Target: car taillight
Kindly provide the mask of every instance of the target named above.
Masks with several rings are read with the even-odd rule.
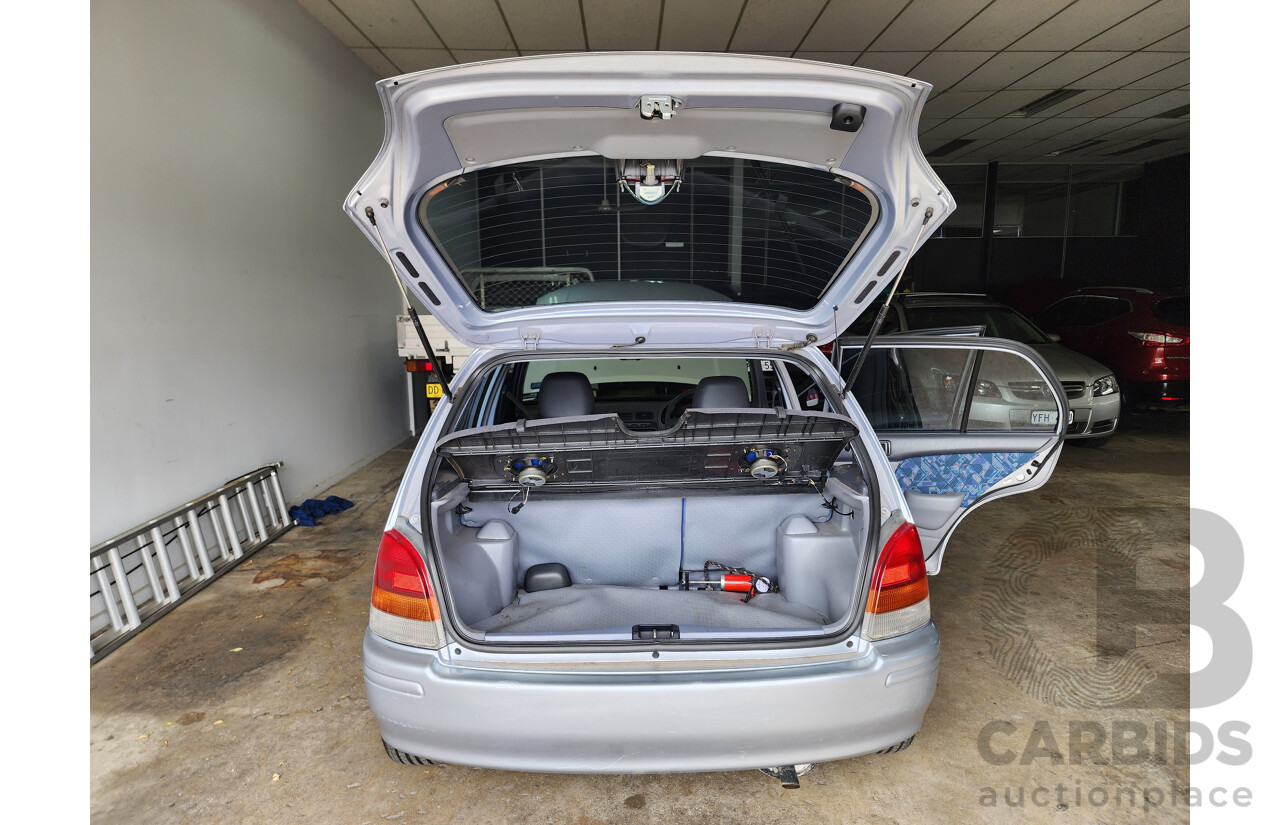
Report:
[[[874,572],[861,635],[869,641],[904,634],[924,625],[930,618],[927,577],[921,543],[916,526],[909,522],[899,526],[884,545]]]
[[[1186,342],[1186,338],[1163,332],[1156,332],[1134,331],[1130,330],[1128,334],[1141,341],[1143,345],[1152,347],[1168,345],[1174,345],[1181,344]]]
[[[437,649],[444,645],[444,635],[437,602],[423,559],[410,541],[396,530],[385,532],[378,548],[371,601],[370,630],[389,640],[413,646]]]

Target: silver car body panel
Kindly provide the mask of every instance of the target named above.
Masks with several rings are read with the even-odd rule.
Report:
[[[841,759],[882,750],[915,735],[936,687],[940,640],[932,621],[912,633],[848,649],[843,642],[823,651],[808,651],[807,661],[770,661],[767,654],[727,665],[722,659],[709,668],[702,653],[663,652],[657,661],[648,651],[602,656],[538,656],[538,665],[515,671],[472,661],[473,652],[428,651],[391,643],[367,631],[363,648],[366,694],[386,742],[402,751],[448,763],[512,770],[610,774],[738,770]]]

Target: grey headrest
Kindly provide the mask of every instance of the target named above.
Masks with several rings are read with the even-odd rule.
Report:
[[[542,379],[537,398],[539,415],[544,418],[549,418],[590,415],[594,412],[594,398],[590,382],[584,374],[576,372],[558,372],[549,374]]]
[[[735,376],[711,376],[701,380],[695,389],[691,405],[694,408],[745,408],[750,406],[747,388],[742,379]]]

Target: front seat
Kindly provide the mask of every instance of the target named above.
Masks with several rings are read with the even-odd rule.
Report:
[[[549,418],[590,415],[594,413],[594,397],[590,382],[584,374],[577,372],[557,372],[549,374],[543,378],[538,391],[537,400],[539,416],[543,418]]]
[[[734,376],[710,376],[701,380],[695,388],[691,404],[692,408],[746,408],[751,406],[746,385],[741,378]]]

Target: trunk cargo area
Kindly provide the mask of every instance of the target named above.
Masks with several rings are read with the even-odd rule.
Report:
[[[475,492],[461,482],[430,503],[452,618],[477,637],[490,642],[630,640],[645,629],[662,628],[683,638],[749,639],[819,635],[845,624],[853,608],[866,540],[867,498],[859,477],[828,481],[825,493],[840,509],[834,513],[809,483],[707,491],[665,487],[605,493],[536,493],[514,514],[510,494]],[[780,592],[758,593],[744,602],[745,593],[710,589],[680,589],[682,569],[698,580],[708,562],[749,571],[778,584]],[[570,585],[528,592],[523,587],[529,567],[557,563],[567,569]]]

